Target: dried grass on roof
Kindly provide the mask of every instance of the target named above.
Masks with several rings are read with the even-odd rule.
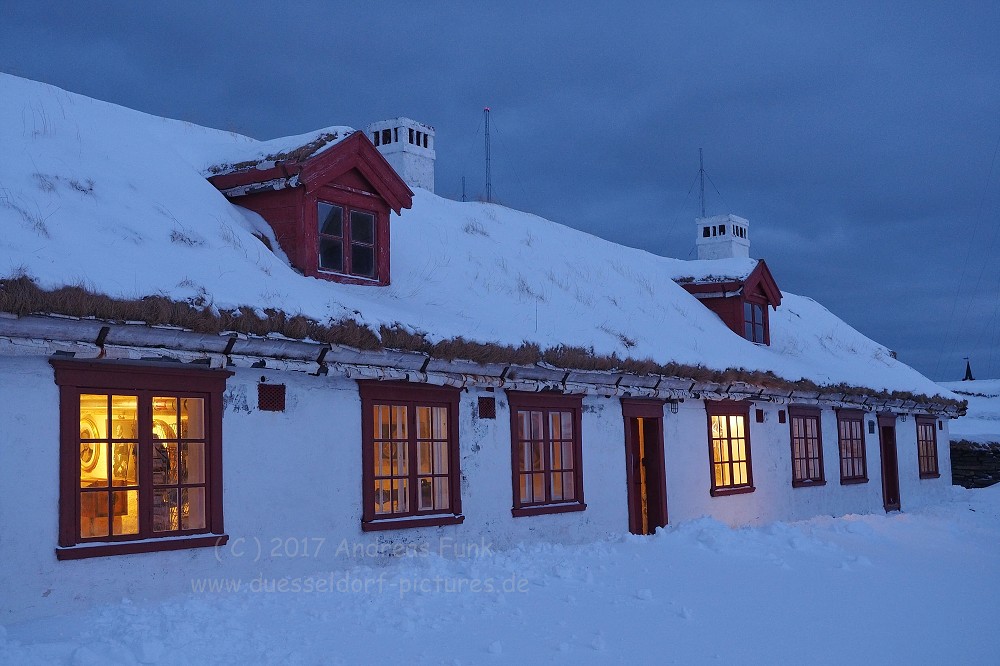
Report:
[[[286,161],[297,162],[308,158],[330,143],[340,138],[339,133],[334,132],[322,134],[310,142],[289,150],[264,156],[263,158],[230,164],[212,165],[208,170],[210,174],[217,175],[234,173],[251,169],[264,162],[282,162]]]
[[[964,413],[967,402],[936,396],[930,396],[903,391],[878,391],[868,388],[843,384],[821,385],[806,379],[793,381],[782,378],[769,371],[750,371],[743,369],[714,370],[700,365],[664,364],[648,359],[595,354],[593,349],[561,345],[544,349],[531,342],[516,346],[472,341],[459,337],[432,342],[424,334],[410,331],[400,326],[382,327],[378,333],[352,319],[324,324],[301,315],[292,315],[273,309],[263,310],[264,317],[253,306],[242,306],[233,310],[217,311],[207,306],[174,301],[157,295],[133,300],[117,299],[93,293],[79,285],[43,291],[28,277],[0,280],[0,310],[20,316],[49,313],[119,322],[138,321],[153,325],[172,325],[203,333],[218,333],[233,331],[260,336],[274,334],[367,350],[391,349],[424,353],[441,360],[464,360],[482,364],[532,365],[543,362],[564,370],[615,371],[639,375],[654,375],[728,386],[743,384],[774,392],[810,392],[857,402],[864,400],[911,401],[918,406],[940,406],[957,408]]]

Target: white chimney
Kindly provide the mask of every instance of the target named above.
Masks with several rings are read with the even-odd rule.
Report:
[[[749,249],[748,220],[731,214],[696,219],[697,233],[696,242],[699,260],[704,259],[744,258],[749,257]]]
[[[418,187],[434,192],[435,131],[432,127],[404,117],[370,123],[365,130],[368,137],[393,168],[411,188]]]

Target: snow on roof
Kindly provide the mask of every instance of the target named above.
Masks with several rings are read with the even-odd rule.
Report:
[[[334,126],[291,137],[284,137],[266,141],[253,141],[253,143],[237,143],[230,146],[220,146],[217,161],[203,171],[203,175],[210,176],[256,169],[268,169],[280,161],[290,160],[303,161],[332,147],[354,132],[353,128],[342,126]]]
[[[990,380],[979,380],[948,382],[941,382],[940,386],[957,394],[960,398],[968,401],[968,414],[950,423],[949,431],[952,440],[965,440],[982,443],[993,442],[1000,442],[1000,378]]]
[[[673,281],[680,276],[748,276],[755,260],[681,261],[622,246],[529,214],[491,204],[450,201],[418,189],[411,209],[391,225],[392,285],[380,288],[339,284],[302,276],[253,236],[267,226],[257,215],[233,205],[204,179],[208,165],[275,153],[325,131],[268,142],[144,114],[15,77],[0,74],[0,143],[7,151],[0,167],[0,277],[29,275],[45,290],[73,284],[120,299],[159,294],[177,300],[207,300],[220,310],[245,305],[305,315],[324,323],[348,318],[373,328],[398,324],[433,341],[459,337],[474,341],[592,348],[595,354],[731,369],[771,371],[783,378],[953,397],[810,299],[787,294],[771,317],[771,347],[756,345],[731,332],[715,314]]]
[[[676,267],[677,273],[672,277],[676,282],[685,283],[705,283],[739,281],[745,281],[757,266],[756,258],[731,258],[708,260],[695,260],[683,261]]]

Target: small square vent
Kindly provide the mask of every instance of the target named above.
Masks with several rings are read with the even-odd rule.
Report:
[[[285,410],[286,386],[283,384],[264,384],[262,383],[258,385],[258,409],[261,411],[271,411],[282,412]]]
[[[478,397],[478,417],[481,419],[496,419],[496,401],[494,397]]]
[[[786,423],[786,414],[785,410],[779,410],[778,414],[779,422],[780,423],[782,424]]]

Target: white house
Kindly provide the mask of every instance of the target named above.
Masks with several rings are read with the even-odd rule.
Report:
[[[446,554],[485,544],[496,550],[530,539],[576,542],[708,516],[734,525],[915,507],[939,500],[949,492],[948,423],[965,405],[808,298],[780,291],[767,265],[749,258],[748,222],[737,217],[697,221],[698,242],[714,236],[710,259],[684,262],[617,245],[535,216],[491,204],[450,202],[429,192],[426,169],[415,169],[408,184],[390,166],[396,130],[426,127],[400,118],[357,133],[343,126],[266,142],[128,110],[23,79],[0,75],[0,225],[0,397],[4,418],[0,436],[0,561],[4,561],[0,617],[5,621],[60,612],[99,600],[187,592],[194,577],[282,575],[350,567],[360,557],[391,565],[392,557],[428,548]],[[433,163],[433,131],[421,130],[421,155]]]

